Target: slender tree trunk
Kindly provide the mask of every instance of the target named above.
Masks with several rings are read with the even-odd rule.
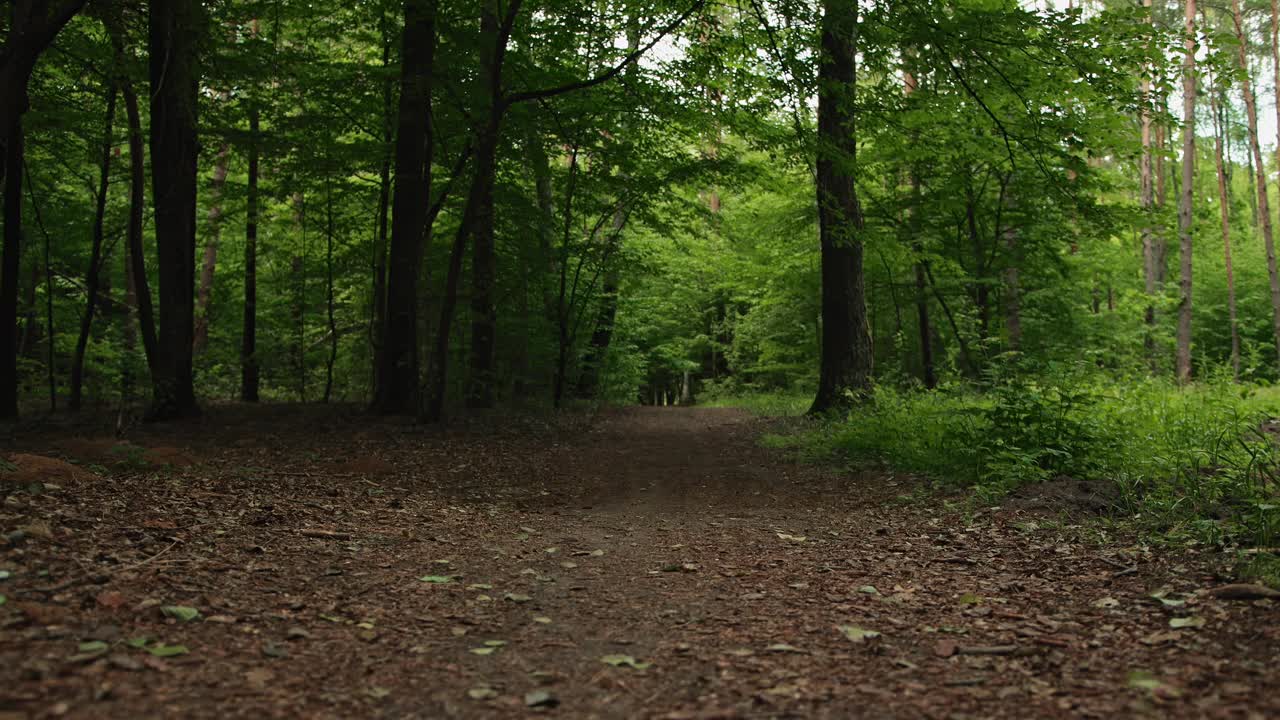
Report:
[[[224,143],[219,150],[215,163],[211,189],[211,204],[206,217],[208,233],[204,249],[197,295],[197,305],[194,332],[193,350],[198,353],[207,348],[209,325],[209,311],[216,267],[223,211],[221,206],[224,196],[230,150],[229,144]]]
[[[373,385],[375,393],[378,386],[377,377],[383,362],[382,332],[386,322],[386,283],[391,193],[391,177],[396,127],[395,82],[388,72],[383,85],[383,151],[379,174],[379,196],[373,264],[373,287],[372,320],[370,326],[370,340],[373,351]],[[393,38],[389,19],[384,11],[382,15],[382,39],[383,45],[382,66],[385,73],[392,64]]]
[[[1220,90],[1215,79],[1214,86],[1209,93],[1214,127],[1216,172],[1227,289],[1229,325],[1231,341],[1231,362],[1233,370],[1233,379],[1238,382],[1240,371],[1240,337],[1237,316],[1236,294],[1230,232],[1230,220],[1231,198],[1228,181],[1224,167],[1224,135],[1226,131],[1219,99]]]
[[[307,249],[305,195],[300,192],[293,195],[294,221],[300,235],[301,253],[291,258],[291,273],[294,283],[294,296],[290,313],[296,332],[291,362],[297,384],[298,401],[306,403],[307,378],[305,333],[306,329],[306,282],[305,265]]]
[[[430,119],[432,78],[436,40],[434,0],[405,0],[405,26],[402,47],[402,68],[396,149],[392,221],[387,278],[385,319],[380,342],[380,361],[372,410],[384,414],[413,412],[420,398],[417,347],[417,283],[423,242],[427,232],[427,204],[430,190],[433,137]]]
[[[1280,275],[1277,271],[1276,252],[1268,199],[1266,175],[1259,141],[1256,100],[1248,74],[1248,43],[1239,0],[1232,0],[1233,17],[1238,46],[1238,60],[1240,69],[1245,76],[1242,86],[1245,102],[1251,153],[1253,159],[1258,201],[1258,217],[1264,240],[1273,319],[1273,334],[1277,352],[1277,363],[1280,364]]]
[[[326,364],[326,377],[322,400],[326,404],[330,401],[332,392],[334,369],[338,351],[338,334],[335,317],[334,276],[334,223],[331,178],[326,178],[326,306],[328,327],[330,339],[330,351]]]
[[[568,273],[569,245],[571,236],[573,203],[579,174],[578,147],[576,143],[570,152],[570,167],[564,205],[564,224],[558,261],[559,271],[556,311],[557,345],[557,360],[553,386],[553,406],[557,408],[561,407],[567,371],[568,357],[571,345],[571,339],[569,330],[571,309],[568,303]]]
[[[256,103],[250,98],[247,183],[246,239],[244,253],[244,286],[241,351],[240,355],[241,373],[241,401],[255,403],[259,401],[260,365],[256,351],[257,267],[257,241],[259,217],[259,170],[260,116]]]
[[[1183,102],[1183,129],[1182,176],[1179,209],[1180,251],[1180,277],[1179,282],[1181,298],[1179,308],[1176,349],[1176,375],[1178,382],[1184,384],[1190,382],[1192,374],[1191,352],[1193,279],[1192,274],[1192,247],[1195,157],[1196,151],[1195,133],[1196,73],[1195,65],[1196,35],[1195,20],[1196,0],[1184,0],[1184,56],[1182,68]]]
[[[1155,353],[1153,329],[1156,322],[1154,298],[1158,291],[1156,264],[1157,248],[1159,241],[1156,228],[1153,156],[1153,120],[1150,105],[1153,101],[1150,74],[1153,70],[1148,66],[1141,82],[1141,109],[1140,114],[1142,150],[1140,160],[1140,203],[1145,220],[1142,230],[1142,246],[1144,289],[1149,298],[1145,314],[1145,320],[1149,327],[1144,342],[1153,370],[1155,370]],[[1148,14],[1148,23],[1152,22],[1151,13],[1152,0],[1142,0]]]
[[[914,257],[915,299],[923,381],[926,388],[931,389],[936,387],[937,381],[932,341],[932,333],[926,289],[926,280],[923,255],[923,244],[920,240],[921,218],[920,214],[921,198],[921,181],[914,164],[909,170],[909,182],[911,197],[911,206],[908,210],[908,221],[905,226],[910,234],[911,247]],[[908,98],[918,89],[918,83],[914,74],[910,72],[903,72],[903,94]]]
[[[451,249],[432,358],[429,367],[426,394],[427,400],[422,412],[422,420],[429,422],[441,422],[444,417],[444,408],[447,392],[447,376],[449,356],[450,333],[456,308],[458,291],[467,241],[470,232],[473,210],[472,200],[469,196]]]
[[[984,341],[989,335],[990,329],[989,290],[986,274],[986,256],[977,224],[976,215],[977,200],[972,189],[968,187],[966,197],[966,216],[967,230],[974,262],[974,303],[978,318],[979,337]]]
[[[872,350],[867,319],[863,279],[861,233],[863,222],[851,168],[857,153],[851,98],[856,88],[856,43],[858,31],[857,3],[823,0],[819,66],[817,190],[820,236],[822,291],[822,337],[819,387],[809,413],[818,414],[849,406],[871,390]]]
[[[121,90],[124,97],[129,127],[130,188],[129,213],[126,235],[127,239],[127,260],[131,278],[130,285],[135,293],[135,306],[146,362],[150,375],[154,376],[158,373],[159,353],[153,303],[145,263],[144,236],[145,193],[146,177],[143,132],[141,124],[139,101],[131,82],[125,76],[122,80]],[[116,34],[116,52],[122,56],[123,50],[122,37]]]
[[[109,187],[114,121],[118,93],[114,79],[109,82],[106,114],[102,144],[99,181],[95,198],[95,214],[92,234],[90,263],[86,275],[86,306],[82,316],[71,368],[69,407],[72,411],[81,409],[84,364],[95,311],[100,301],[98,297],[103,260],[102,256],[107,199]]]
[[[203,23],[203,9],[199,0],[172,0],[150,3],[149,42],[151,102],[151,146],[155,207],[155,222],[160,271],[160,297],[159,356],[153,382],[153,402],[147,416],[154,421],[198,414],[193,382],[193,333],[198,140],[197,125],[199,68],[197,47]]]

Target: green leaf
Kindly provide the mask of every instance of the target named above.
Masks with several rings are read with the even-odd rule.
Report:
[[[190,653],[188,649],[185,645],[167,645],[163,643],[159,643],[151,647],[147,648],[147,652],[156,657],[171,657]]]
[[[481,656],[486,656],[491,655],[498,649],[495,647],[478,647],[469,649],[470,653]]]
[[[420,581],[425,583],[440,584],[446,584],[454,582],[454,576],[428,575],[420,578]]]
[[[7,598],[4,594],[0,594],[0,606],[2,606],[7,603]]]
[[[1185,628],[1196,629],[1204,627],[1206,623],[1204,617],[1194,616],[1180,618],[1176,617],[1169,620],[1169,627],[1176,629],[1181,629]]]
[[[633,656],[618,654],[609,654],[601,657],[601,662],[616,667],[627,667],[638,670],[643,670],[651,667],[651,663],[643,662],[638,662]]]
[[[140,649],[144,648],[150,641],[150,638],[145,636],[141,636],[137,637],[131,638],[126,641],[126,645],[133,648]]]
[[[175,605],[161,607],[162,613],[167,617],[175,618],[181,622],[189,622],[199,617],[200,611],[194,607]]]
[[[105,652],[109,649],[109,645],[105,642],[100,640],[94,640],[90,641],[82,642],[78,645],[78,653],[101,653]]]
[[[861,643],[867,640],[881,637],[881,633],[877,631],[865,629],[857,626],[849,625],[843,625],[838,627],[850,641]]]

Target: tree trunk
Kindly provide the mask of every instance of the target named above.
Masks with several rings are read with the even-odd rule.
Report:
[[[1144,342],[1154,372],[1155,368],[1155,354],[1153,330],[1156,320],[1154,298],[1158,291],[1156,268],[1157,246],[1159,242],[1156,229],[1153,165],[1153,123],[1150,105],[1152,101],[1152,83],[1149,75],[1152,69],[1148,67],[1141,80],[1141,100],[1142,108],[1140,112],[1142,151],[1140,161],[1140,203],[1145,220],[1142,230],[1142,245],[1144,289],[1149,298],[1144,318],[1149,327]],[[1148,14],[1148,23],[1152,22],[1151,13],[1152,0],[1142,0]]]
[[[479,89],[480,107],[475,115],[478,126],[475,141],[475,167],[468,203],[474,203],[471,216],[472,232],[471,342],[466,395],[466,406],[473,408],[488,408],[493,406],[495,381],[494,372],[497,317],[494,296],[496,277],[496,253],[494,231],[494,189],[496,182],[496,158],[503,117],[507,108],[502,89],[502,75],[509,28],[503,25],[498,0],[484,0],[481,4],[480,26]],[[518,10],[518,6],[508,7],[508,15]]]
[[[331,178],[326,178],[326,300],[327,320],[330,339],[330,351],[326,364],[326,377],[322,400],[326,404],[330,401],[332,392],[334,368],[338,351],[338,333],[335,318],[334,273],[334,223]]]
[[[822,337],[819,387],[809,413],[818,414],[849,406],[871,390],[872,350],[866,312],[862,265],[863,251],[859,236],[863,222],[850,168],[857,153],[851,97],[856,89],[856,40],[858,32],[857,4],[823,0],[822,32],[819,65],[817,191],[821,256],[822,298]]]
[[[219,150],[215,163],[211,189],[211,205],[206,217],[208,232],[204,250],[197,296],[197,305],[194,332],[193,350],[198,353],[203,351],[208,344],[209,313],[221,228],[222,210],[230,149],[228,144],[224,143]]]
[[[193,331],[198,142],[197,133],[198,90],[198,44],[203,22],[201,3],[196,0],[170,0],[150,3],[149,42],[151,102],[151,147],[155,208],[155,223],[160,271],[160,299],[159,356],[153,382],[153,401],[147,417],[154,421],[199,414],[193,387]]]
[[[246,231],[246,240],[244,252],[244,287],[241,354],[241,401],[258,403],[259,399],[260,366],[256,351],[257,241],[259,214],[259,160],[260,122],[259,111],[254,101],[250,98],[249,119]]]
[[[1230,232],[1230,212],[1231,198],[1228,181],[1224,166],[1224,137],[1226,130],[1219,98],[1220,89],[1216,81],[1209,94],[1213,119],[1215,146],[1215,161],[1220,212],[1220,220],[1223,245],[1227,290],[1229,325],[1231,341],[1231,362],[1233,370],[1233,379],[1238,382],[1240,371],[1240,337],[1237,317],[1236,294]]]
[[[109,84],[103,137],[99,181],[95,198],[95,214],[92,233],[90,262],[86,275],[86,305],[81,320],[77,341],[73,355],[70,382],[69,408],[74,411],[81,409],[84,364],[95,311],[99,303],[99,294],[106,208],[109,187],[114,121],[117,99],[117,86],[112,79]]]
[[[4,238],[3,257],[0,261],[0,352],[0,419],[14,419],[18,417],[18,404],[19,386],[17,370],[16,337],[18,282],[21,258],[22,236],[22,208],[24,141],[21,120],[17,119],[9,125],[5,146],[4,224]]]
[[[1182,66],[1183,106],[1183,129],[1182,176],[1179,209],[1180,251],[1180,277],[1179,282],[1181,298],[1179,307],[1175,364],[1177,381],[1182,384],[1190,382],[1192,374],[1191,355],[1192,311],[1192,246],[1195,155],[1196,151],[1195,134],[1196,73],[1195,64],[1196,37],[1195,22],[1196,0],[1184,0],[1184,57]]]
[[[1239,0],[1232,0],[1232,6],[1235,31],[1238,42],[1238,60],[1240,69],[1245,76],[1242,86],[1245,102],[1251,154],[1253,159],[1258,202],[1258,217],[1262,230],[1265,248],[1273,319],[1273,334],[1277,352],[1277,363],[1280,364],[1280,276],[1277,272],[1276,255],[1272,223],[1269,208],[1266,174],[1259,142],[1256,101],[1248,71],[1248,44]]]
[[[373,287],[372,320],[370,324],[370,340],[373,351],[373,384],[375,395],[378,385],[378,374],[382,365],[382,333],[386,320],[386,283],[391,193],[391,178],[396,117],[394,80],[387,71],[392,62],[393,38],[387,14],[382,12],[382,40],[383,44],[382,67],[386,75],[383,87],[383,151],[379,174],[379,195],[373,265]]]
[[[469,236],[473,207],[469,196],[451,249],[432,358],[429,364],[426,394],[427,401],[422,411],[422,419],[427,422],[438,422],[442,420],[447,391],[448,356],[451,327],[456,308],[458,290],[467,240]]]
[[[158,371],[159,354],[153,304],[145,263],[144,236],[145,190],[146,179],[143,135],[138,98],[130,80],[122,76],[121,89],[125,102],[129,126],[130,202],[127,229],[127,260],[130,271],[130,286],[134,289],[138,325],[142,339],[145,358],[149,373],[154,377]],[[113,33],[118,58],[123,58],[123,43],[120,33]]]
[[[1017,226],[1010,216],[1017,206],[1016,196],[1012,187],[1017,176],[1011,173],[1003,179],[1001,221],[1004,227],[1001,233],[1007,257],[1007,265],[1004,272],[1005,296],[1005,322],[1009,348],[1014,351],[1020,350],[1022,346],[1020,267]]]
[[[427,231],[427,206],[430,189],[433,136],[430,122],[432,78],[436,37],[434,0],[405,0],[405,25],[402,48],[402,69],[395,160],[392,222],[387,277],[385,318],[380,341],[380,361],[372,410],[385,414],[412,412],[418,406],[419,388],[417,345],[417,281],[423,242]]]

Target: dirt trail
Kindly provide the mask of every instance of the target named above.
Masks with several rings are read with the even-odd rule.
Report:
[[[1280,715],[1280,607],[1268,601],[1226,604],[1202,592],[1223,580],[1208,557],[1136,546],[1130,538],[1003,510],[966,515],[917,493],[907,480],[802,465],[758,445],[767,423],[731,409],[630,409],[555,427],[512,424],[437,434],[330,413],[293,425],[216,413],[199,425],[137,434],[136,445],[182,447],[196,464],[159,471],[130,462],[96,463],[101,479],[30,494],[1,484],[0,530],[27,528],[26,536],[0,548],[0,594],[0,717],[472,717],[657,718],[1274,717]],[[23,451],[67,457],[61,431],[21,437]],[[161,614],[168,604],[195,607],[201,617],[185,622]],[[189,650],[165,659],[150,654],[160,643]],[[126,641],[149,637],[143,650]]]

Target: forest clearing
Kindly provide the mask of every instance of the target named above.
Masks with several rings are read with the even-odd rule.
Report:
[[[1280,0],[481,0],[7,0],[0,12],[0,717],[656,717],[1269,717],[1280,713],[1280,274],[1274,238],[1280,202]]]

